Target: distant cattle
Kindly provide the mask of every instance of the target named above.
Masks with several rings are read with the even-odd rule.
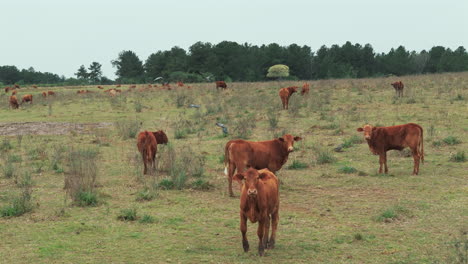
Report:
[[[374,127],[370,125],[366,125],[362,128],[357,129],[358,132],[364,132],[364,137],[367,142],[372,153],[379,156],[379,173],[382,173],[382,168],[384,165],[385,173],[388,173],[386,152],[390,150],[398,150],[400,151],[407,147],[411,149],[414,161],[413,175],[417,175],[419,172],[419,166],[420,160],[424,162],[423,131],[422,127],[413,123],[408,123],[408,124],[385,127]]]
[[[128,88],[132,89],[136,88],[136,85],[132,85]]]
[[[47,93],[49,96],[54,95],[56,95],[56,93],[52,91],[48,91]]]
[[[303,96],[309,93],[310,89],[310,85],[308,83],[304,83],[302,87],[301,94]]]
[[[93,91],[85,90],[79,90],[78,89],[77,94],[80,94],[93,93]]]
[[[403,95],[404,84],[400,81],[396,82],[390,84],[394,87],[396,94],[397,97],[402,97]]]
[[[293,93],[297,92],[297,86],[290,86],[292,87],[282,88],[280,89],[279,94],[281,101],[282,101],[283,109],[288,109],[289,103],[289,99],[292,95]]]
[[[141,153],[144,165],[144,174],[148,174],[148,167],[151,174],[155,168],[155,157],[157,150],[157,144],[168,144],[168,139],[165,133],[161,130],[154,132],[147,132],[149,131],[140,132],[137,138],[137,146],[140,153]]]
[[[21,88],[20,87],[18,84],[14,84],[14,88],[17,89]]]
[[[21,103],[29,102],[31,105],[33,102],[33,96],[30,94],[26,94],[28,95],[24,95],[22,98],[22,102]]]
[[[5,92],[6,93],[7,93],[11,90],[14,90],[14,88],[10,87],[6,87],[4,88]]]
[[[121,87],[121,84],[117,84],[116,86],[117,88]]]
[[[214,82],[216,83],[216,89],[221,88],[225,89],[227,88],[227,84],[223,81],[218,81]]]
[[[243,184],[240,199],[240,228],[242,236],[242,244],[245,252],[249,251],[249,243],[246,236],[247,230],[247,218],[253,223],[258,222],[257,234],[259,238],[258,252],[260,256],[264,256],[264,250],[274,248],[277,228],[279,220],[279,185],[277,177],[273,173],[267,169],[258,170],[251,168],[243,173],[237,173],[234,177],[238,182],[243,181]],[[268,238],[270,226],[271,224],[271,236]]]
[[[233,176],[235,171],[242,173],[245,169],[250,168],[260,169],[267,168],[274,173],[279,170],[287,162],[289,154],[294,150],[293,146],[295,141],[299,141],[303,138],[287,134],[283,136],[272,140],[256,142],[243,140],[230,140],[225,147],[225,157],[224,161],[225,169],[225,173],[228,178],[228,189],[230,196],[233,196],[232,185]]]
[[[11,108],[16,109],[20,108],[19,107],[19,104],[16,96],[15,95],[11,95],[13,96],[10,96],[9,100],[9,104]]]
[[[14,89],[12,92],[12,95],[16,95],[17,93],[16,89],[15,91]]]
[[[42,96],[44,97],[47,97],[47,92],[42,92]]]
[[[32,85],[33,88],[37,89],[38,87],[36,85]]]
[[[177,86],[182,87],[184,86],[184,83],[180,81],[178,81],[177,84]]]
[[[97,86],[98,89],[105,89],[101,86]]]

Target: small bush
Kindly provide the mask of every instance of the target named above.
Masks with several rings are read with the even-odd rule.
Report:
[[[124,121],[119,121],[115,122],[115,126],[118,132],[118,133],[124,140],[129,139],[135,139],[137,134],[139,131],[142,123],[136,120],[122,120]]]
[[[175,186],[173,181],[170,179],[165,178],[167,179],[162,179],[159,184],[158,186],[162,189],[167,190],[174,189]]]
[[[11,178],[15,176],[15,169],[14,165],[10,162],[6,162],[4,166],[2,167],[3,171],[3,174],[5,178]]]
[[[82,207],[89,206],[97,206],[98,204],[98,197],[96,193],[91,191],[82,191],[77,194],[77,199],[75,202],[77,205]]]
[[[13,198],[11,204],[4,207],[0,209],[0,216],[3,217],[10,217],[23,215],[25,213],[32,211],[33,207],[32,198],[32,192],[30,188],[23,188],[23,190],[20,196],[18,197]]]
[[[185,106],[187,102],[188,98],[188,96],[186,94],[182,93],[177,93],[175,97],[175,102],[177,107],[179,108]]]
[[[337,170],[341,173],[349,174],[356,173],[357,171],[354,167],[348,166],[343,166],[341,167]]]
[[[30,172],[28,171],[26,171],[21,178],[17,180],[17,185],[18,187],[27,188],[32,186],[33,184],[32,178]]]
[[[0,151],[7,151],[13,148],[9,140],[10,139],[4,138],[1,144],[0,145]]]
[[[185,129],[180,128],[176,128],[174,131],[174,138],[177,139],[182,139],[187,137],[187,130]]]
[[[145,188],[137,193],[136,201],[150,201],[156,198],[158,194],[157,193],[155,189]]]
[[[233,133],[234,138],[247,139],[252,135],[253,131],[252,130],[256,128],[256,123],[255,116],[252,114],[248,114],[234,122]]]
[[[363,142],[362,138],[358,136],[355,135],[350,138],[345,140],[342,146],[344,147],[342,148],[347,148],[351,147],[355,144],[359,144]]]
[[[22,161],[22,157],[20,155],[16,155],[12,154],[13,155],[9,155],[8,158],[8,162],[17,163],[21,163]]]
[[[135,101],[134,103],[134,107],[136,112],[139,113],[142,111],[143,107],[142,103],[139,101]]]
[[[294,160],[288,167],[288,169],[292,170],[299,169],[303,169],[308,168],[308,167],[307,163],[302,162],[297,160]]]
[[[438,140],[434,141],[433,141],[432,145],[436,147],[440,147],[442,145],[442,141]]]
[[[192,189],[205,191],[210,190],[214,188],[214,186],[210,183],[209,182],[202,179],[198,179],[191,183],[191,185]]]
[[[465,152],[463,151],[459,151],[456,153],[451,155],[450,160],[450,161],[455,162],[464,162],[466,161]]]
[[[118,220],[125,221],[133,221],[137,220],[137,211],[134,207],[133,209],[125,209],[121,210],[120,214],[117,217]]]
[[[332,163],[336,161],[336,159],[329,151],[317,149],[315,150],[316,154],[316,161],[319,165],[320,164]]]
[[[453,145],[460,144],[461,142],[460,140],[453,136],[449,136],[445,138],[444,137],[443,142],[448,145]]]
[[[267,112],[267,117],[269,122],[270,128],[273,129],[277,128],[279,120],[277,115],[275,111],[271,109],[270,109],[268,113]]]
[[[378,216],[377,216],[376,220],[380,222],[391,222],[395,220],[401,219],[403,216],[407,216],[411,217],[412,215],[410,211],[404,207],[400,206],[396,205],[398,206],[393,206],[389,208],[384,211]]]
[[[145,214],[139,221],[139,223],[145,224],[154,223],[155,221],[154,217]]]

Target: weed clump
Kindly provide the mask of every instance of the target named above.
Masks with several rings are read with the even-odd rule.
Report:
[[[453,145],[460,144],[461,142],[460,140],[453,136],[449,136],[445,138],[444,137],[443,142],[448,145]]]
[[[340,173],[349,174],[356,173],[357,171],[358,170],[353,167],[349,166],[343,166],[338,169],[338,170]]]
[[[376,217],[376,221],[381,222],[385,222],[387,223],[392,222],[396,220],[399,220],[405,216],[410,217],[412,216],[411,212],[406,208],[402,206],[397,205],[389,208],[384,211],[379,215]]]
[[[466,160],[465,152],[463,151],[459,151],[456,153],[451,155],[450,157],[450,161],[455,162],[465,162]]]
[[[134,139],[139,131],[142,123],[136,120],[121,120],[123,121],[119,121],[115,122],[115,126],[118,132],[118,133],[124,140],[129,139]]]
[[[120,214],[117,217],[118,220],[125,221],[133,221],[137,220],[137,210],[134,208],[130,209],[125,209],[121,210]]]
[[[294,160],[288,167],[288,169],[292,170],[299,169],[303,169],[308,168],[308,167],[307,163],[302,162],[297,160]]]

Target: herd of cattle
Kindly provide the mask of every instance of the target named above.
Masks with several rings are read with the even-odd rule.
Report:
[[[286,134],[281,137],[270,140],[257,142],[238,139],[228,141],[225,146],[224,155],[225,174],[228,180],[228,190],[230,197],[234,196],[232,188],[232,180],[237,181],[241,185],[240,204],[240,228],[242,235],[242,244],[245,252],[249,251],[249,243],[246,236],[247,228],[247,218],[253,223],[258,222],[257,234],[259,238],[258,251],[260,256],[264,255],[264,250],[274,248],[276,232],[279,219],[279,189],[278,180],[275,174],[287,162],[289,154],[294,151],[294,142],[301,141],[302,137]],[[407,147],[411,149],[414,161],[413,175],[418,175],[420,161],[424,162],[423,128],[415,123],[408,124],[385,127],[375,127],[368,125],[356,129],[363,133],[372,154],[379,155],[379,173],[388,173],[386,154],[388,150],[401,150]],[[158,144],[168,144],[168,138],[164,131],[160,130],[155,132],[144,131],[139,133],[137,137],[137,148],[141,154],[144,166],[144,174],[153,173],[156,168],[155,161]],[[290,96],[299,91],[297,85],[279,89],[279,95],[284,109],[288,109]],[[5,92],[12,91],[9,101],[11,108],[18,108],[19,104],[15,94],[19,86],[5,88]],[[398,98],[403,95],[404,84],[400,81],[390,84],[394,87]],[[121,91],[118,84],[116,88],[105,90],[109,95],[114,96]],[[303,83],[301,95],[308,95],[310,88],[309,84]],[[223,81],[216,81],[216,89],[227,89],[227,84]],[[28,102],[33,103],[32,94],[22,96],[22,103]],[[43,97],[55,95],[53,91],[42,92]],[[171,90],[170,84],[163,84],[162,88]],[[79,90],[78,94],[90,93],[93,91]],[[177,82],[177,86],[184,86],[183,82]],[[128,89],[136,89],[135,84]],[[270,224],[271,226],[271,236],[269,236]],[[98,85],[98,89],[104,88]]]
[[[277,228],[279,220],[279,186],[278,179],[275,174],[287,162],[289,154],[294,151],[294,142],[301,141],[302,137],[286,134],[281,137],[270,140],[257,142],[238,139],[228,141],[225,146],[224,153],[224,171],[228,180],[228,190],[230,197],[234,196],[232,188],[232,180],[236,181],[241,185],[240,198],[240,229],[242,236],[242,244],[245,252],[249,251],[249,243],[246,235],[247,229],[247,218],[253,223],[258,222],[257,234],[259,239],[258,250],[259,255],[263,256],[266,249],[274,248]],[[401,150],[407,147],[411,149],[414,161],[413,175],[418,175],[420,161],[424,162],[423,127],[413,123],[386,127],[374,127],[370,125],[366,125],[357,129],[358,132],[362,132],[371,152],[379,157],[379,173],[388,173],[386,154],[388,150]],[[168,143],[167,134],[160,130],[155,132],[144,131],[137,136],[137,147],[142,156],[145,174],[150,173],[155,170],[155,157],[157,150],[157,145]],[[298,90],[297,86],[281,88],[279,93],[284,109],[287,109],[290,96]],[[392,84],[395,88],[397,96],[402,96],[403,85],[401,81]],[[307,94],[310,88],[308,84],[303,84],[301,95]],[[216,88],[226,89],[225,82],[216,82]],[[271,236],[269,234],[271,225]]]

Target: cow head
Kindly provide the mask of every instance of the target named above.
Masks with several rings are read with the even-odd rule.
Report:
[[[160,130],[159,131],[153,132],[152,132],[154,136],[156,139],[157,144],[166,144],[168,143],[168,139],[166,133],[165,135],[164,131]]]
[[[289,91],[290,95],[291,95],[295,92],[297,92],[298,87],[296,86],[292,86],[287,88]]]
[[[243,185],[249,197],[253,197],[257,195],[258,194],[258,190],[257,189],[259,180],[269,177],[269,174],[264,171],[268,171],[267,169],[263,170],[262,174],[261,172],[260,174],[258,170],[251,168],[248,169],[248,170],[242,173],[238,173],[233,176],[233,179],[239,181],[243,181]]]
[[[370,140],[372,137],[372,132],[375,131],[376,127],[374,127],[370,125],[365,125],[365,126],[361,128],[357,128],[357,131],[360,132],[364,132],[364,137],[366,140]]]
[[[289,134],[285,134],[285,135],[277,139],[283,144],[283,145],[285,149],[289,152],[295,151],[294,150],[293,146],[295,141],[299,141],[303,138],[296,136],[295,137]]]

